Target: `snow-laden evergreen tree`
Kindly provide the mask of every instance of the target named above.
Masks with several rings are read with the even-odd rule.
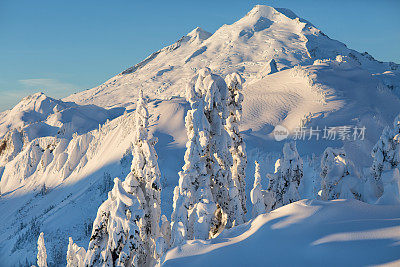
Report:
[[[261,214],[264,214],[266,211],[263,192],[261,184],[261,179],[259,162],[255,161],[255,168],[254,183],[253,188],[250,193],[250,195],[251,201],[253,205],[252,212],[252,217],[254,218]]]
[[[394,169],[388,171],[384,171],[381,175],[381,178],[383,186],[383,193],[376,203],[378,204],[389,205],[400,205],[400,173],[398,168],[394,168]]]
[[[166,216],[162,214],[161,219],[161,227],[160,232],[161,230],[161,236],[157,239],[156,246],[156,252],[159,260],[165,252],[170,248],[171,243],[171,225]]]
[[[44,239],[44,234],[45,233],[41,232],[38,238],[37,245],[37,251],[38,249],[37,256],[37,263],[38,267],[47,267],[47,254]]]
[[[162,215],[161,220],[161,232],[167,246],[169,247],[170,242],[171,238],[171,225],[166,216],[164,215]]]
[[[321,160],[321,190],[320,194],[322,200],[343,199],[361,199],[360,180],[357,172],[353,163],[346,158],[346,152],[342,149],[336,149],[329,147],[324,150]]]
[[[383,172],[388,171],[400,166],[400,114],[395,119],[393,125],[393,129],[385,127],[380,138],[374,147],[372,151],[373,163],[371,168],[373,176],[375,180],[376,188],[375,193],[378,198],[383,194],[383,183],[381,177]]]
[[[185,124],[187,132],[188,140],[184,159],[185,163],[182,170],[179,174],[179,185],[175,188],[174,197],[172,219],[172,240],[173,246],[179,245],[185,240],[190,240],[196,237],[204,239],[208,239],[210,235],[211,224],[214,217],[216,206],[211,190],[211,180],[212,172],[210,142],[210,125],[204,113],[205,100],[197,94],[193,87],[188,87],[187,97],[191,107],[185,119]],[[200,72],[198,77],[205,79],[204,75]]]
[[[161,197],[161,187],[160,178],[161,176],[158,165],[158,157],[154,147],[157,141],[156,138],[149,139],[148,132],[148,123],[149,115],[146,104],[142,91],[141,91],[136,105],[135,118],[135,133],[133,145],[133,158],[131,168],[131,172],[127,177],[124,183],[129,187],[132,181],[136,184],[136,180],[139,181],[139,185],[144,195],[145,202],[141,203],[144,211],[144,228],[141,232],[142,238],[144,240],[148,256],[147,262],[152,264],[158,260],[156,249],[157,240],[160,236]]]
[[[109,194],[108,198],[100,207],[94,225],[91,239],[85,260],[85,265],[124,266],[128,265],[141,266],[154,266],[161,255],[157,250],[157,243],[163,243],[159,225],[161,212],[160,207],[161,202],[160,197],[161,190],[160,181],[160,173],[157,160],[157,155],[154,148],[157,139],[148,139],[148,111],[141,92],[136,105],[135,120],[135,130],[133,144],[131,171],[122,183],[116,178],[113,190]]]
[[[74,243],[71,237],[69,237],[69,243],[67,253],[67,267],[83,267],[86,253],[85,249],[81,247]]]
[[[245,215],[247,211],[246,205],[245,178],[245,171],[247,163],[247,155],[245,149],[245,144],[239,130],[239,124],[242,114],[242,108],[243,96],[241,92],[242,88],[242,79],[238,73],[231,73],[225,79],[228,90],[228,96],[227,100],[228,116],[226,124],[226,129],[232,140],[229,148],[233,159],[233,165],[231,169],[233,184],[234,182],[234,187],[229,190],[230,194],[231,200],[235,202],[239,200],[241,205],[241,207],[235,203],[231,203],[235,212],[233,220],[235,221],[235,225],[239,225],[245,221]],[[236,188],[238,192],[236,195]]]
[[[130,188],[135,194],[126,191],[123,185],[119,179],[115,177],[113,189],[109,192],[107,200],[99,207],[96,218],[93,225],[93,229],[85,259],[85,266],[144,266],[146,263],[146,250],[145,245],[140,234],[141,226],[143,225],[144,213],[139,200],[144,201],[144,197],[139,186],[139,181],[135,183],[131,180]]]
[[[268,176],[269,180],[268,193],[265,198],[265,202],[267,211],[273,210],[287,204],[300,200],[298,190],[303,174],[303,162],[297,151],[296,145],[294,142],[284,143],[283,152],[283,156],[279,159],[277,161],[275,165],[275,170],[274,174],[269,174]]]
[[[205,239],[215,237],[225,226],[230,227],[235,224],[236,220],[243,222],[243,211],[238,215],[237,211],[242,205],[239,191],[232,178],[231,169],[233,162],[229,146],[234,143],[225,128],[227,116],[227,87],[225,81],[220,77],[211,73],[210,69],[206,68],[199,71],[188,86],[187,95],[191,108],[186,117],[186,126],[188,138],[187,149],[185,155],[185,165],[180,173],[179,186],[175,189],[172,219],[172,244],[177,245],[185,239],[201,238]],[[237,196],[233,202],[232,196]]]
[[[201,70],[190,86],[200,98],[204,99],[205,103],[205,115],[210,125],[210,148],[211,190],[214,197],[214,201],[218,204],[216,220],[214,224],[214,236],[223,227],[231,228],[235,223],[235,219],[242,217],[237,214],[236,210],[241,204],[236,198],[233,202],[231,195],[234,196],[238,195],[238,188],[236,188],[232,177],[231,168],[233,164],[232,156],[229,150],[229,145],[232,144],[232,140],[225,128],[228,112],[227,104],[228,90],[225,81],[219,76],[211,73],[210,69],[206,68]],[[223,221],[227,218],[226,223]]]

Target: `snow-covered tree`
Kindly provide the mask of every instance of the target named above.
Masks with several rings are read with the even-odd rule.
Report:
[[[142,91],[141,91],[137,102],[135,114],[135,133],[133,145],[133,158],[131,168],[131,172],[127,177],[124,183],[126,184],[128,192],[132,181],[135,183],[139,180],[139,186],[143,192],[145,201],[141,203],[144,211],[144,217],[143,226],[144,228],[141,232],[142,238],[145,242],[146,248],[148,252],[148,262],[153,262],[157,260],[156,246],[157,240],[160,236],[161,197],[161,187],[160,178],[161,176],[158,165],[158,157],[154,147],[157,141],[156,138],[149,139],[148,132],[148,123],[149,115],[143,95]]]
[[[47,267],[47,254],[45,246],[44,238],[44,234],[45,233],[41,232],[38,238],[37,245],[38,245],[37,248],[38,252],[37,253],[37,263],[38,267]]]
[[[241,92],[242,88],[242,80],[239,74],[235,73],[231,73],[225,79],[228,89],[227,108],[229,114],[226,123],[226,129],[232,140],[229,148],[233,159],[233,165],[231,169],[233,184],[234,182],[234,187],[229,190],[231,201],[240,201],[241,207],[235,203],[231,203],[235,212],[233,220],[237,226],[245,221],[245,215],[247,211],[246,205],[245,178],[245,171],[247,163],[247,155],[245,149],[245,144],[239,130],[239,124],[242,114],[242,108],[243,96]],[[235,194],[237,188],[238,194]]]
[[[80,247],[74,243],[71,237],[69,237],[69,243],[67,253],[67,267],[83,267],[84,265],[84,263],[86,252],[84,248]]]
[[[196,237],[200,237],[204,239],[208,239],[212,221],[216,207],[210,186],[212,173],[211,168],[210,133],[210,125],[204,113],[205,106],[205,102],[203,98],[198,96],[193,87],[189,87],[187,94],[188,100],[191,106],[191,110],[189,110],[185,119],[188,141],[186,145],[185,162],[183,169],[179,174],[179,185],[175,188],[174,197],[172,219],[172,242],[174,246],[178,245],[186,239],[192,239]],[[199,72],[199,78],[205,78],[205,73]]]
[[[266,210],[261,182],[260,168],[259,164],[256,160],[255,163],[255,168],[254,183],[253,188],[250,193],[250,195],[251,201],[253,205],[252,214],[253,218],[257,217],[257,216],[266,212]]]
[[[161,219],[161,227],[160,232],[161,230],[161,236],[157,239],[156,246],[156,252],[158,256],[159,260],[165,252],[170,248],[171,234],[171,225],[166,216],[162,214]]]
[[[131,189],[136,195],[127,192],[119,179],[115,177],[113,189],[108,193],[108,198],[99,208],[95,219],[88,249],[85,258],[85,266],[125,266],[130,265],[137,266],[146,264],[146,252],[145,245],[140,234],[141,226],[143,225],[144,213],[139,200],[143,201],[144,197],[137,180],[135,186],[133,181],[131,181]]]
[[[394,168],[394,169],[387,171],[383,172],[381,176],[381,178],[383,186],[383,193],[376,203],[378,204],[391,205],[400,205],[400,173],[398,168]]]
[[[265,199],[265,203],[268,211],[275,209],[287,204],[300,200],[298,190],[303,174],[303,162],[297,151],[296,145],[294,142],[284,143],[283,152],[283,156],[279,159],[277,161],[275,165],[275,170],[274,174],[269,174],[268,177],[269,178],[268,195]]]
[[[141,92],[137,102],[135,116],[135,128],[133,144],[133,158],[130,172],[122,184],[116,177],[113,190],[109,194],[108,198],[100,207],[94,225],[91,239],[85,261],[86,266],[99,265],[112,266],[117,265],[154,266],[161,255],[157,250],[157,243],[163,242],[158,239],[163,238],[160,231],[161,199],[160,173],[154,146],[157,140],[148,138],[148,112],[145,101]]]
[[[324,150],[321,160],[321,199],[325,200],[340,199],[361,199],[360,180],[357,172],[353,163],[346,158],[346,152],[342,149],[336,149],[329,147]]]
[[[199,75],[195,78],[196,82],[191,84],[192,89],[200,98],[204,99],[205,103],[204,113],[210,125],[210,154],[211,186],[211,191],[214,197],[214,200],[220,208],[217,213],[221,212],[220,216],[214,217],[224,220],[225,216],[227,218],[226,227],[231,227],[235,224],[235,220],[239,218],[236,209],[240,208],[241,203],[236,199],[232,200],[232,196],[238,196],[238,188],[236,188],[232,178],[231,168],[233,164],[232,156],[229,150],[229,145],[233,142],[225,128],[226,121],[228,113],[227,103],[228,91],[225,81],[219,76],[211,73],[210,69],[206,68],[199,71]],[[217,225],[225,227],[225,222],[219,222],[217,218]]]
[[[400,166],[400,114],[395,119],[393,125],[393,129],[388,128],[390,127],[385,127],[380,138],[374,147],[372,151],[373,163],[371,168],[373,176],[375,180],[376,188],[375,193],[378,198],[383,194],[383,183],[381,178],[383,172],[388,171]]]
[[[239,196],[239,191],[231,177],[232,157],[228,147],[232,144],[231,138],[224,127],[227,117],[227,89],[225,81],[220,77],[211,73],[210,69],[206,68],[199,71],[188,86],[187,97],[191,107],[185,119],[188,138],[187,147],[183,169],[180,173],[179,186],[175,189],[172,219],[172,244],[177,245],[184,239],[200,238],[205,239],[215,236],[227,225],[229,227],[235,224],[234,222],[244,215],[236,216],[237,208],[241,209],[242,204],[239,197],[232,201],[232,196]]]

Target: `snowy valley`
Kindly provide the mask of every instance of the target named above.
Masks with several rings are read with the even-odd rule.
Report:
[[[97,87],[57,100],[40,93],[26,97],[12,109],[0,113],[0,266],[30,266],[37,263],[37,247],[45,246],[48,266],[100,266],[149,265],[182,266],[239,266],[248,265],[319,266],[400,264],[400,65],[392,62],[379,62],[366,52],[360,53],[329,37],[310,23],[289,10],[257,5],[244,17],[231,25],[224,25],[213,34],[198,27],[173,44],[158,51]],[[278,129],[286,131],[287,138],[277,142]]]

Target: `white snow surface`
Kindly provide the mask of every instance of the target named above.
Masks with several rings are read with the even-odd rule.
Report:
[[[311,24],[288,10],[256,5],[246,16],[231,25],[225,25],[212,34],[197,28],[174,44],[156,52],[146,59],[95,88],[72,95],[62,100],[57,100],[39,93],[25,98],[11,110],[0,112],[0,266],[31,265],[36,261],[36,242],[40,232],[44,232],[49,264],[64,265],[70,235],[79,247],[87,248],[93,223],[98,208],[105,199],[115,177],[125,178],[130,170],[132,143],[134,139],[134,113],[136,100],[141,89],[147,98],[150,117],[149,122],[150,135],[159,138],[155,148],[157,152],[162,184],[161,205],[162,213],[169,218],[172,211],[173,188],[178,184],[178,174],[184,164],[185,145],[187,140],[184,121],[189,105],[185,98],[186,84],[200,68],[207,67],[224,78],[236,70],[243,78],[243,114],[240,129],[245,140],[249,164],[246,170],[247,209],[251,210],[249,193],[253,185],[255,160],[259,161],[262,188],[266,188],[266,173],[272,173],[282,150],[283,142],[274,141],[272,133],[275,126],[282,125],[293,134],[294,129],[302,125],[322,128],[326,126],[367,126],[365,141],[297,141],[297,148],[304,161],[304,176],[299,188],[300,198],[314,198],[320,188],[319,172],[319,157],[326,147],[344,147],[348,159],[358,166],[362,176],[368,175],[372,160],[370,154],[384,127],[392,124],[394,117],[400,113],[400,72],[398,64],[377,61],[368,54],[349,49],[342,43],[331,39]],[[390,208],[367,206],[379,211],[377,219],[391,215]],[[394,248],[388,246],[388,253]]]
[[[166,254],[162,266],[365,266],[388,265],[397,266],[400,262],[399,258],[400,252],[400,206],[381,206],[371,205],[355,200],[341,200],[327,202],[312,200],[302,200],[285,206],[266,214],[261,215],[245,224],[226,231],[213,240],[194,240],[171,250]]]
[[[347,48],[344,44],[329,38],[310,23],[300,18],[288,9],[276,9],[272,7],[257,5],[246,16],[231,25],[224,25],[213,34],[208,33],[201,28],[197,28],[173,44],[154,53],[143,61],[117,75],[98,87],[69,96],[65,100],[87,104],[92,103],[103,107],[127,105],[137,96],[139,90],[143,90],[144,94],[152,98],[167,99],[173,96],[184,96],[186,85],[199,69],[207,66],[215,73],[224,76],[233,72],[238,72],[246,81],[245,85],[256,79],[270,65],[270,60],[274,59],[279,71],[297,65],[312,65],[315,59],[335,59],[337,55],[350,56],[356,65],[360,66],[385,79],[388,84],[399,77],[398,64],[382,63],[375,60],[368,54],[363,55],[353,50]]]

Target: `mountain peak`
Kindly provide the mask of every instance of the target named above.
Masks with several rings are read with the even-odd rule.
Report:
[[[282,16],[282,15],[292,20],[298,19],[301,23],[302,22],[312,25],[312,24],[296,15],[294,12],[289,9],[283,8],[279,8],[263,5],[255,5],[251,11],[249,11],[245,17],[252,17],[257,19],[261,17],[271,19],[269,20],[276,21],[277,17]]]
[[[43,98],[47,98],[47,96],[42,92],[39,92],[35,93],[23,98],[21,101],[21,102],[25,100],[25,101],[28,100],[34,99],[36,100],[41,98],[45,99]]]
[[[192,40],[198,40],[203,41],[209,38],[212,34],[206,31],[199,27],[197,27],[194,29],[189,33],[186,35]]]
[[[270,17],[279,12],[274,8],[269,6],[263,5],[255,5],[252,10],[249,11],[246,16],[249,17],[254,16],[261,17],[265,17],[270,18]]]

